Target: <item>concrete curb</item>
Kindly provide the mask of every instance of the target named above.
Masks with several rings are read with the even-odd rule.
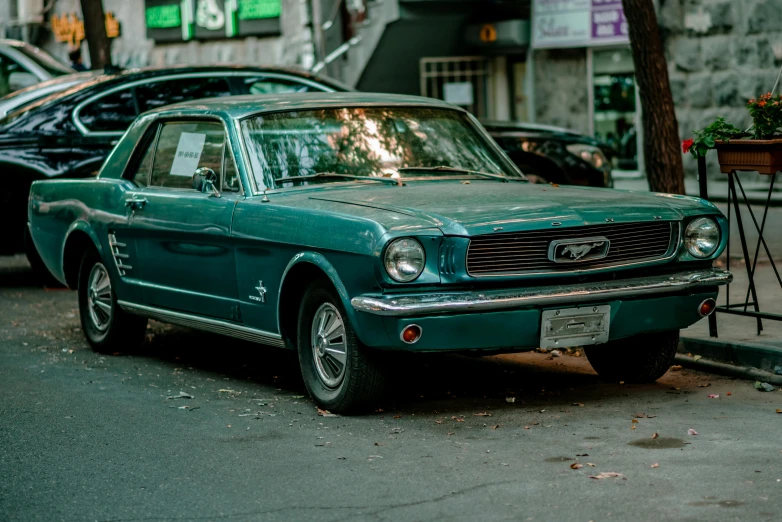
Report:
[[[782,375],[773,374],[774,366],[782,366],[782,347],[776,348],[772,346],[756,343],[738,343],[698,338],[682,337],[676,359],[681,364],[690,368],[699,369],[710,372],[765,382],[773,384],[782,385]],[[686,354],[698,355],[702,357],[697,359]]]

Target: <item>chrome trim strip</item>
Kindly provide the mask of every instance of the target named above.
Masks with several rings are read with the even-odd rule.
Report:
[[[117,300],[120,307],[127,312],[159,320],[164,322],[171,323],[224,335],[230,336],[249,341],[277,347],[285,347],[281,335],[234,324],[225,321],[214,319],[143,305]]]
[[[680,250],[681,245],[683,241],[682,234],[682,222],[670,221],[671,227],[671,240],[669,244],[669,249],[666,253],[665,257],[654,259],[646,259],[627,263],[609,264],[593,268],[574,268],[570,270],[523,271],[504,273],[474,274],[468,272],[468,276],[478,279],[531,276],[537,275],[582,274],[598,273],[617,269],[643,265],[654,266],[667,262],[674,258]],[[468,249],[465,255],[465,268],[467,265],[467,257],[469,253],[469,244]],[[636,222],[639,224],[645,224],[648,222]],[[672,230],[674,225],[676,225],[676,230]],[[572,228],[575,232],[578,227]]]
[[[479,313],[535,307],[570,304],[676,293],[709,286],[713,287],[729,284],[733,278],[730,272],[720,269],[702,269],[672,274],[629,279],[567,285],[498,290],[482,292],[476,291],[406,295],[364,295],[352,298],[351,303],[356,311],[391,317],[403,317],[450,313]]]

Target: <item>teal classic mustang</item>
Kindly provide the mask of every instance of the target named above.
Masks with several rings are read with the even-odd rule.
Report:
[[[678,331],[712,312],[719,286],[730,282],[730,273],[711,267],[727,242],[727,221],[713,205],[690,197],[529,183],[473,118],[459,108],[433,100],[403,96],[329,93],[201,100],[162,108],[139,116],[109,156],[96,179],[35,182],[30,193],[29,224],[32,238],[50,272],[78,292],[82,326],[89,343],[99,351],[127,350],[143,342],[147,317],[297,350],[305,385],[319,406],[344,413],[372,405],[387,382],[394,350],[491,353],[583,345],[594,368],[603,378],[642,381],[657,379],[667,371],[677,349]]]

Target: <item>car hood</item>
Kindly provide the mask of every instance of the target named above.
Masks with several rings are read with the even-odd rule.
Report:
[[[560,223],[562,227],[591,225],[609,222],[625,222],[661,220],[679,220],[688,215],[720,213],[713,205],[700,199],[685,196],[582,187],[543,185],[517,182],[505,183],[493,181],[472,180],[468,183],[461,181],[411,181],[402,187],[370,185],[343,190],[336,187],[310,192],[307,197],[313,202],[329,202],[337,206],[333,209],[345,213],[360,213],[362,217],[370,217],[387,226],[389,212],[408,217],[407,221],[416,221],[421,226],[437,226],[444,234],[469,236],[499,231],[507,232],[549,228],[554,221]]]

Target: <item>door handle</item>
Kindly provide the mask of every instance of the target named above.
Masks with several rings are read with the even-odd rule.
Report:
[[[146,198],[141,198],[133,197],[125,200],[125,206],[133,210],[142,209],[148,201]]]

